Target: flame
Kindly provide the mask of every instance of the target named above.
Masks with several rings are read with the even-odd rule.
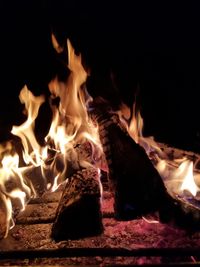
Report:
[[[14,225],[14,221],[12,217],[13,204],[13,200],[16,199],[19,201],[20,205],[19,209],[24,210],[26,202],[31,196],[31,187],[27,186],[25,178],[23,176],[23,172],[21,168],[19,168],[19,157],[16,153],[13,155],[7,155],[3,156],[1,163],[0,174],[0,198],[6,208],[6,230],[4,234],[5,238],[7,236],[9,228],[12,228]],[[9,186],[12,187],[17,187],[12,189],[10,189]]]
[[[122,122],[125,126],[129,134],[132,138],[137,144],[139,142],[139,138],[142,136],[143,124],[143,120],[140,114],[140,112],[136,112],[136,106],[134,102],[132,109],[132,114],[130,109],[126,104],[122,103],[120,110],[118,113],[119,116]]]
[[[136,106],[134,103],[132,110],[124,104],[122,104],[121,108],[118,114],[123,124],[125,125],[128,132],[135,142],[140,144],[145,150],[150,159],[152,159],[152,153],[153,155],[153,160],[156,161],[155,167],[158,171],[163,179],[167,187],[168,191],[174,194],[179,194],[184,195],[184,192],[189,192],[195,197],[200,189],[197,185],[195,181],[193,167],[193,162],[187,159],[186,157],[182,158],[176,159],[172,162],[168,159],[168,156],[164,153],[156,142],[153,137],[143,137],[143,125],[144,127],[143,119],[140,113],[136,111]],[[174,163],[173,166],[169,163]]]
[[[182,174],[183,173],[184,178],[180,189],[182,191],[186,190],[190,192],[193,196],[197,196],[196,195],[199,190],[199,189],[196,184],[194,180],[193,171],[193,162],[187,160],[180,165],[179,170]]]
[[[41,105],[45,100],[43,96],[36,97],[28,90],[27,86],[24,86],[20,93],[19,98],[22,104],[25,104],[25,110],[28,114],[27,119],[22,125],[18,126],[13,126],[11,133],[17,136],[21,139],[24,150],[23,153],[23,158],[26,164],[32,163],[35,166],[39,166],[41,163],[41,157],[40,159],[41,152],[41,148],[36,139],[34,133],[34,128],[35,120],[38,115],[38,112]]]
[[[126,128],[129,134],[136,143],[138,143],[144,148],[149,156],[152,151],[156,151],[158,155],[162,158],[164,155],[158,144],[157,144],[152,136],[148,137],[144,137],[143,134],[143,130],[144,124],[143,119],[140,112],[136,110],[136,105],[134,102],[132,109],[132,113],[129,107],[123,103],[119,112],[118,113],[119,117]]]
[[[57,78],[51,82],[50,82],[49,86],[50,92],[60,99],[59,111],[56,111],[54,115],[54,121],[47,137],[56,136],[57,142],[56,148],[65,150],[66,144],[73,142],[84,142],[84,140],[89,140],[96,145],[101,149],[101,147],[98,135],[98,129],[93,123],[90,119],[87,112],[87,105],[92,99],[88,94],[85,88],[81,86],[86,82],[87,74],[83,67],[81,63],[81,56],[77,56],[74,51],[68,39],[67,44],[68,48],[69,62],[68,67],[71,71],[71,72],[66,83],[59,82]],[[61,116],[64,121],[63,125],[59,125]],[[65,144],[60,144],[59,141],[65,139]]]
[[[30,199],[38,195],[35,178],[40,179],[39,183],[43,184],[42,190],[52,192],[58,189],[61,184],[67,183],[68,173],[68,169],[75,171],[90,166],[97,168],[100,178],[100,168],[105,169],[102,147],[99,139],[98,126],[89,118],[88,111],[89,104],[92,100],[87,91],[85,85],[87,77],[87,73],[82,65],[81,56],[76,54],[69,40],[67,40],[69,77],[66,82],[59,81],[57,77],[49,83],[49,89],[51,94],[51,98],[58,97],[60,101],[58,108],[51,103],[52,113],[52,122],[48,133],[45,139],[45,145],[41,146],[38,142],[34,133],[35,121],[37,117],[41,106],[45,100],[45,96],[34,96],[25,85],[21,91],[19,97],[21,102],[25,107],[25,111],[27,118],[22,125],[12,127],[12,134],[20,138],[23,148],[22,155],[23,161],[16,152],[11,142],[8,142],[4,145],[0,145],[0,208],[5,208],[5,228],[4,237],[6,237],[10,228],[15,225],[13,213],[16,202],[19,210],[24,210],[26,205]],[[143,131],[143,120],[141,114],[136,109],[136,105],[133,105],[132,112],[124,103],[118,113],[121,120],[131,137],[146,150],[148,156],[155,161],[155,166],[161,175],[169,190],[179,194],[189,190],[194,197],[199,190],[195,182],[193,175],[193,163],[186,159],[181,159],[176,168],[172,168],[167,157],[152,137],[144,137],[142,133]],[[52,35],[52,42],[54,47],[58,53],[62,53],[66,50],[59,45],[54,35]],[[149,221],[145,218],[142,218],[151,223],[157,223],[157,221]],[[100,189],[102,193],[102,187],[100,183]]]
[[[75,171],[83,167],[92,166],[98,169],[100,178],[100,170],[99,168],[103,152],[99,138],[98,131],[98,126],[94,124],[88,115],[87,108],[92,99],[87,92],[84,84],[87,78],[87,74],[81,63],[81,55],[76,55],[71,43],[67,39],[68,57],[68,66],[70,73],[67,82],[61,82],[56,78],[50,82],[49,87],[51,94],[51,98],[56,97],[60,98],[59,108],[51,105],[53,115],[49,132],[45,138],[46,145],[40,146],[34,134],[35,121],[38,115],[41,106],[45,100],[45,96],[34,96],[25,85],[21,91],[19,97],[21,102],[25,107],[26,121],[21,125],[12,127],[12,134],[20,138],[23,148],[23,163],[10,141],[4,146],[0,144],[0,157],[1,161],[0,168],[0,204],[5,207],[6,212],[6,229],[4,235],[6,237],[10,228],[14,226],[13,210],[14,204],[18,203],[18,209],[24,210],[27,203],[31,197],[35,197],[38,193],[35,186],[35,177],[40,178],[44,185],[43,190],[51,192],[56,190],[63,182],[67,182],[68,166]],[[58,43],[54,35],[52,35],[52,42],[54,47],[58,53],[64,52],[64,50]],[[90,155],[83,153],[85,147],[88,146],[91,151]]]

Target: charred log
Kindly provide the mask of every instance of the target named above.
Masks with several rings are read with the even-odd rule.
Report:
[[[129,135],[119,119],[118,115],[111,112],[101,103],[100,107],[95,108],[95,113],[92,114],[99,124],[99,129],[100,137],[109,168],[109,180],[112,193],[113,191],[115,217],[120,220],[130,220],[152,212],[158,211],[161,222],[169,222],[173,221],[179,226],[198,225],[200,214],[199,209],[196,209],[179,198],[170,195],[167,190],[158,172],[154,167],[152,162],[148,157],[144,149],[133,140]]]
[[[6,211],[5,207],[1,204],[3,203],[0,203],[0,239],[4,238],[6,234],[7,230],[7,224]]]
[[[141,147],[128,135],[126,131],[120,123],[118,115],[107,112],[101,113],[100,112],[95,116],[99,125],[99,129],[100,137],[106,157],[109,169],[109,178],[110,184],[114,197],[114,206],[115,214],[117,219],[127,220],[136,218],[150,212],[163,209],[165,203],[168,196],[164,185],[161,178],[149,159],[142,147]]]
[[[173,226],[177,226],[180,228],[186,229],[191,232],[192,231],[196,231],[200,229],[200,209],[198,206],[191,203],[188,200],[176,195],[173,195],[172,197],[174,201],[174,204],[171,210],[168,214],[168,221],[170,215],[170,224]]]
[[[79,171],[70,178],[67,183],[60,201],[57,211],[56,219],[53,225],[52,230],[52,237],[56,240],[75,239],[82,238],[88,236],[92,236],[100,234],[103,230],[101,209],[100,200],[101,196],[100,191],[98,170],[93,168],[89,168],[87,169],[83,169]]]

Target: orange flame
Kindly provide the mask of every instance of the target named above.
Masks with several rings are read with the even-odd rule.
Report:
[[[17,200],[19,204],[19,209],[23,210],[30,199],[38,194],[31,176],[31,172],[39,169],[39,175],[44,183],[44,190],[55,191],[67,178],[68,163],[72,164],[74,171],[82,167],[93,166],[99,170],[99,177],[103,154],[98,132],[98,126],[94,124],[88,115],[87,108],[89,103],[92,99],[87,92],[84,84],[87,78],[87,74],[82,65],[81,56],[76,54],[71,44],[68,39],[67,43],[68,53],[68,66],[70,73],[67,82],[62,82],[55,78],[49,85],[49,89],[53,97],[59,97],[60,101],[59,108],[52,106],[53,117],[49,132],[45,138],[46,144],[44,147],[40,146],[34,134],[35,119],[37,118],[39,110],[45,100],[44,96],[35,96],[30,92],[26,86],[21,90],[19,97],[21,103],[25,105],[27,117],[26,121],[20,126],[13,126],[12,133],[20,138],[23,146],[23,154],[24,166],[19,166],[20,159],[18,154],[14,150],[12,144],[8,142],[5,146],[0,145],[0,204],[4,206],[6,211],[6,229],[4,235],[6,237],[10,228],[14,227],[13,208],[13,202]],[[132,138],[144,148],[150,157],[152,152],[156,155],[157,163],[156,167],[170,191],[177,194],[182,193],[186,190],[191,192],[195,196],[199,189],[194,181],[193,172],[193,163],[186,159],[181,162],[177,168],[170,168],[167,156],[163,153],[158,144],[154,141],[153,137],[144,137],[142,133],[143,129],[143,120],[140,112],[135,111],[137,106],[133,105],[132,113],[126,105],[122,105],[121,111],[118,113],[121,120]],[[81,156],[78,147],[89,144],[92,152],[90,156]],[[52,43],[58,54],[65,51],[58,43],[54,35],[52,35]],[[151,223],[157,223],[157,221],[151,221]]]
[[[12,216],[13,210],[13,200],[17,199],[21,210],[23,210],[30,198],[36,196],[37,193],[32,182],[30,173],[38,168],[40,169],[41,177],[46,185],[45,190],[53,191],[57,189],[62,182],[66,180],[67,176],[68,161],[73,164],[74,171],[81,167],[94,166],[98,167],[103,153],[98,134],[98,128],[89,117],[87,111],[88,104],[92,99],[85,89],[84,84],[87,78],[87,74],[82,65],[81,60],[81,55],[77,56],[71,44],[68,39],[67,43],[68,51],[68,67],[71,72],[66,83],[60,82],[57,78],[49,83],[49,89],[52,95],[60,98],[59,110],[52,106],[53,114],[53,119],[48,134],[45,138],[46,142],[46,146],[42,147],[38,143],[34,133],[35,119],[37,118],[39,110],[45,100],[44,96],[35,96],[28,90],[27,85],[22,89],[19,96],[21,103],[25,105],[25,109],[27,116],[26,122],[19,126],[13,126],[12,133],[20,138],[23,146],[23,154],[24,166],[19,166],[19,156],[16,152],[12,152],[13,148],[10,142],[4,147],[0,145],[0,155],[1,159],[0,172],[0,199],[6,209],[6,230],[4,234],[6,237],[10,228],[14,226],[14,221]],[[80,157],[77,146],[88,144],[90,145],[92,152],[91,158],[85,157]],[[60,53],[64,51],[59,45],[53,34],[52,37],[53,47]],[[11,189],[6,185],[12,182],[14,184]]]

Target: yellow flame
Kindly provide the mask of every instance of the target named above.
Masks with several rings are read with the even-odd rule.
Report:
[[[88,102],[92,100],[83,86],[87,78],[87,74],[82,65],[81,60],[81,55],[77,56],[69,40],[67,41],[68,53],[68,67],[71,71],[66,83],[58,81],[57,78],[49,83],[49,88],[51,93],[60,99],[59,112],[58,110],[54,111],[54,119],[50,129],[49,133],[46,138],[47,141],[49,138],[54,140],[55,144],[55,149],[61,151],[62,154],[67,151],[71,153],[76,143],[84,143],[86,140],[95,146],[102,155],[102,150],[101,145],[99,140],[98,129],[90,119],[87,112],[87,106]]]
[[[92,99],[87,92],[84,85],[87,78],[87,74],[82,65],[81,56],[76,54],[71,44],[68,39],[67,43],[68,51],[68,66],[70,73],[67,82],[60,82],[57,78],[50,82],[49,89],[53,97],[60,97],[60,104],[58,110],[55,106],[51,105],[53,114],[52,122],[48,134],[45,138],[46,144],[44,147],[40,146],[34,134],[35,121],[38,115],[41,106],[45,100],[44,96],[34,96],[25,85],[21,91],[19,97],[21,103],[25,105],[25,110],[27,117],[26,121],[21,125],[12,127],[12,133],[20,138],[23,146],[23,166],[19,166],[19,155],[15,152],[11,143],[9,142],[4,146],[0,144],[0,200],[6,209],[6,229],[5,236],[7,236],[9,229],[14,226],[13,213],[13,201],[17,200],[20,206],[19,209],[23,210],[30,198],[37,196],[37,191],[34,187],[34,182],[31,180],[34,175],[34,170],[40,169],[41,177],[46,183],[44,190],[54,191],[65,181],[67,173],[68,162],[72,161],[74,171],[79,168],[95,165],[97,169],[99,165],[98,161],[102,155],[102,149],[99,138],[97,125],[94,124],[88,115],[87,108],[89,103]],[[92,153],[91,158],[81,158],[78,154],[76,146],[89,142]],[[60,53],[64,51],[57,41],[54,35],[52,35],[52,43],[57,52]]]
[[[9,229],[14,226],[13,213],[13,201],[17,199],[20,205],[19,209],[23,210],[30,198],[37,195],[37,191],[27,173],[39,168],[41,175],[41,179],[45,180],[46,188],[43,190],[55,191],[62,183],[66,182],[67,169],[70,161],[75,171],[80,168],[87,167],[93,165],[97,168],[100,176],[100,171],[99,167],[106,164],[101,164],[103,154],[98,132],[98,126],[93,123],[88,114],[87,108],[92,99],[87,92],[85,85],[87,74],[82,64],[80,55],[76,55],[74,50],[69,40],[67,40],[68,56],[68,66],[70,73],[66,82],[60,82],[57,77],[49,83],[49,89],[53,97],[60,97],[59,109],[52,105],[53,117],[49,132],[45,138],[46,144],[44,147],[40,146],[34,134],[35,120],[37,117],[41,106],[45,100],[44,96],[35,96],[30,92],[26,86],[21,90],[19,97],[21,103],[25,105],[25,109],[27,116],[26,122],[19,126],[13,126],[12,133],[20,138],[23,146],[23,166],[19,165],[20,160],[18,155],[14,150],[12,144],[8,142],[5,146],[0,145],[0,200],[6,208],[6,229],[5,236],[7,236]],[[139,144],[144,148],[149,156],[154,152],[157,163],[156,167],[168,186],[170,185],[170,190],[180,193],[186,190],[191,192],[194,197],[199,189],[194,181],[193,172],[193,162],[181,159],[178,163],[179,167],[173,169],[169,166],[167,157],[162,151],[159,146],[152,137],[144,137],[142,133],[143,131],[143,120],[140,112],[136,111],[136,105],[133,105],[132,112],[127,106],[123,104],[119,113],[119,117],[125,126],[130,136]],[[83,145],[89,143],[92,152],[91,158],[80,156],[77,146]],[[54,35],[52,35],[52,43],[57,52],[60,53],[64,51],[57,41]],[[157,223],[157,221],[147,221],[153,223]]]
[[[196,196],[196,195],[199,190],[199,189],[196,184],[194,180],[193,171],[193,162],[187,160],[180,165],[179,169],[181,173],[183,173],[184,178],[180,189],[181,189],[181,191],[187,190],[188,191],[194,196]]]
[[[132,114],[130,108],[125,104],[123,103],[121,106],[120,110],[118,113],[119,117],[126,127],[127,130],[129,134],[136,143],[140,142],[139,141],[139,139],[142,135],[143,125],[143,120],[140,114],[140,112],[136,112],[136,106],[134,102],[132,109]]]
[[[43,96],[41,96],[35,97],[28,89],[26,85],[21,91],[19,97],[21,103],[25,104],[25,108],[27,113],[28,113],[27,119],[22,125],[18,126],[13,126],[11,133],[17,136],[21,139],[24,148],[23,155],[24,160],[26,164],[32,163],[35,166],[39,166],[41,163],[41,157],[40,159],[41,152],[41,148],[36,139],[35,136],[34,132],[35,120],[38,115],[38,112],[41,105],[45,100]]]
[[[134,103],[133,108],[133,112],[130,124],[129,123],[128,131],[130,135],[135,141],[137,143],[139,142],[139,138],[142,137],[143,126],[144,124],[143,125],[143,120],[141,115],[139,111],[137,114],[136,110],[136,106]]]

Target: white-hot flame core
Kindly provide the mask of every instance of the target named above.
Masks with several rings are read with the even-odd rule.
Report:
[[[183,174],[184,179],[181,186],[181,191],[187,190],[187,191],[191,192],[193,196],[197,196],[196,195],[199,190],[199,189],[196,184],[194,180],[193,171],[193,162],[189,161],[186,161],[182,163],[179,168],[180,170]]]
[[[21,204],[21,210],[23,211],[25,209],[25,205],[26,193],[22,191],[19,189],[15,189],[9,193],[6,194],[13,199],[15,198],[19,199],[19,200]]]

